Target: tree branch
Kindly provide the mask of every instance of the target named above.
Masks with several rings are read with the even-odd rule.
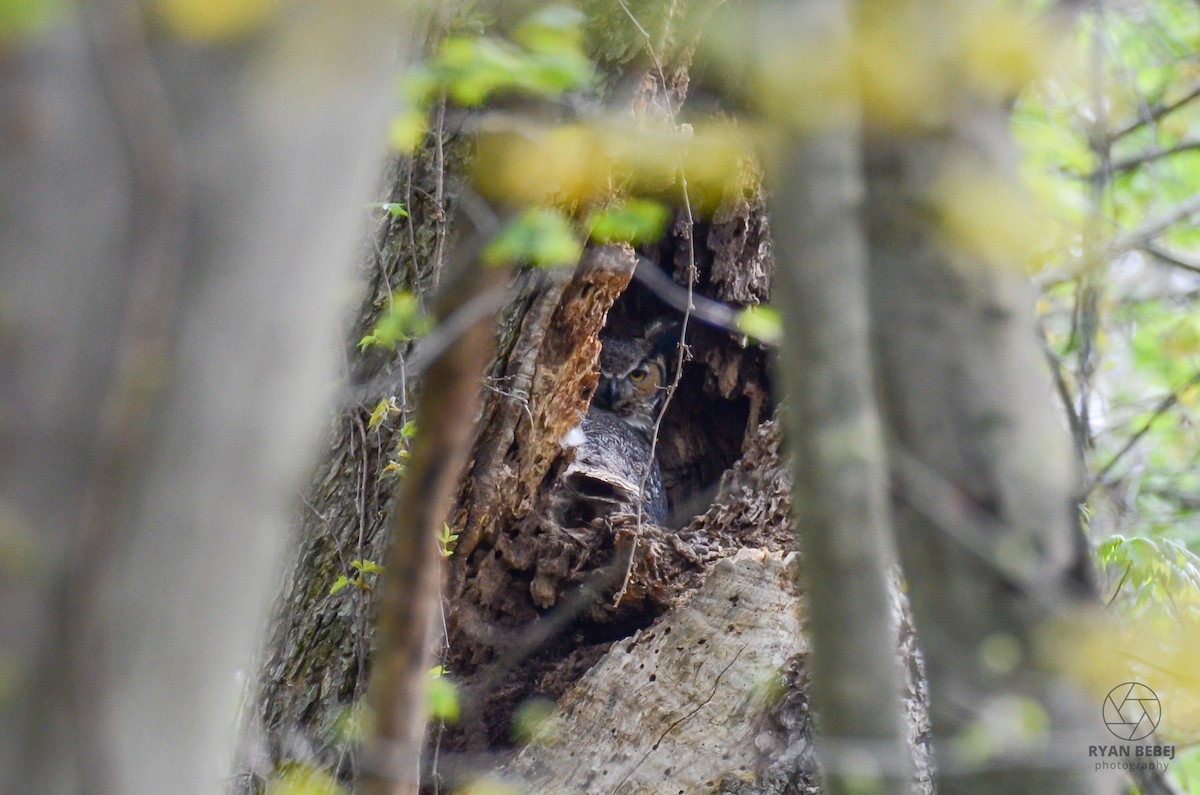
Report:
[[[392,540],[385,567],[387,572],[379,608],[378,648],[368,696],[372,711],[372,740],[363,748],[363,795],[415,795],[419,788],[419,761],[426,720],[425,682],[432,655],[429,628],[440,601],[441,565],[436,533],[448,513],[457,482],[470,452],[482,376],[492,345],[492,315],[481,314],[429,366],[423,378],[423,391],[416,415],[417,434],[408,471],[401,480],[389,529]],[[471,264],[446,285],[439,316],[448,317],[491,289],[493,283],[506,276],[501,269],[481,269],[475,257]]]
[[[1196,193],[1156,216],[1148,219],[1130,231],[1117,237],[1110,246],[1110,251],[1117,254],[1141,247],[1148,242],[1175,224],[1200,212],[1200,193]]]
[[[1176,404],[1187,390],[1200,383],[1200,372],[1190,379],[1161,400],[1143,426],[1129,438],[1113,457],[1094,477],[1085,490],[1084,495],[1090,494],[1120,460],[1149,432],[1156,421]]]
[[[1200,260],[1185,253],[1172,251],[1166,249],[1152,243],[1145,243],[1140,250],[1171,266],[1179,268],[1193,273],[1200,274]]]
[[[1181,153],[1200,149],[1200,140],[1186,140],[1166,149],[1144,153],[1113,162],[1111,166],[1112,173],[1123,173],[1132,170],[1149,163]]]
[[[1108,139],[1110,143],[1118,140],[1132,133],[1146,125],[1155,122],[1185,105],[1200,96],[1200,86],[1181,98],[1171,103],[1160,104],[1148,110],[1148,112],[1139,118],[1112,132]]]

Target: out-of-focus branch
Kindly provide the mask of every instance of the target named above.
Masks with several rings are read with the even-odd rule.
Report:
[[[772,286],[785,333],[776,365],[785,387],[783,417],[792,454],[793,508],[797,539],[805,560],[801,574],[809,612],[808,631],[813,648],[811,696],[820,729],[816,746],[827,792],[911,793],[910,752],[899,711],[901,682],[896,653],[899,641],[887,591],[894,554],[891,541],[886,454],[873,384],[866,277],[867,250],[858,218],[863,191],[857,97],[838,96],[841,101],[830,108],[830,129],[796,135],[789,145],[784,169],[776,186],[777,263]],[[825,0],[799,23],[813,45],[827,47],[844,36],[848,10],[840,0]]]
[[[1200,97],[1200,87],[1198,87],[1179,99],[1169,103],[1160,104],[1150,109],[1137,119],[1112,132],[1109,137],[1110,142],[1114,142],[1140,129],[1144,126],[1157,121],[1194,100]]]
[[[1111,165],[1112,173],[1117,174],[1132,170],[1149,163],[1181,153],[1200,149],[1200,140],[1186,140],[1166,149],[1149,152],[1115,161]]]
[[[1200,259],[1183,252],[1169,250],[1153,243],[1146,243],[1141,249],[1164,263],[1190,272],[1200,274]]]
[[[1120,253],[1140,247],[1166,230],[1173,225],[1200,212],[1200,193],[1197,193],[1161,213],[1146,220],[1133,229],[1117,237],[1110,246],[1111,252]]]
[[[1100,484],[1115,466],[1151,429],[1157,420],[1177,404],[1185,392],[1200,383],[1200,373],[1196,373],[1186,382],[1162,399],[1155,407],[1150,416],[1141,427],[1130,437],[1126,441],[1113,457],[1093,478],[1086,489],[1084,494],[1088,494]]]
[[[400,482],[390,529],[392,544],[386,560],[386,576],[379,609],[378,644],[368,696],[373,722],[371,737],[363,750],[363,795],[415,795],[419,789],[419,759],[426,721],[425,683],[432,658],[429,630],[440,600],[441,561],[436,535],[448,512],[458,479],[469,453],[483,372],[492,346],[493,315],[480,313],[469,328],[459,334],[425,370],[416,418],[418,431],[407,472]],[[464,305],[489,292],[504,276],[504,271],[482,269],[476,256],[470,258],[471,264],[445,282],[438,316],[450,318]]]

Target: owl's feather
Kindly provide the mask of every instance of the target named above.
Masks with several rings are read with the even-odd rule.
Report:
[[[609,410],[628,424],[648,435],[652,430],[658,418],[669,382],[669,372],[679,340],[679,326],[672,322],[657,321],[650,325],[642,337],[603,337],[600,358],[600,382],[592,405]]]
[[[673,363],[678,340],[678,324],[656,321],[639,337],[603,336],[599,365],[601,373],[598,389],[579,429],[582,437],[573,439],[574,457],[562,473],[556,507],[565,522],[590,521],[598,516],[620,513],[641,513],[650,522],[661,525],[667,518],[668,506],[659,465],[653,453],[652,434],[666,393],[669,363]]]
[[[565,496],[572,507],[571,513],[585,521],[600,515],[615,513],[638,513],[638,506],[649,523],[662,524],[666,519],[668,507],[658,464],[652,457],[650,444],[647,437],[611,412],[592,406],[580,426],[583,436],[581,443],[575,448],[574,458],[562,475]]]

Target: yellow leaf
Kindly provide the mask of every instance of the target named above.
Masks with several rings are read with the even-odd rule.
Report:
[[[266,25],[276,15],[280,5],[279,0],[155,0],[154,8],[161,22],[174,33],[182,38],[201,43],[219,43],[233,41],[254,33]]]
[[[898,130],[918,129],[928,123],[940,121],[945,114],[947,87],[950,76],[939,37],[945,20],[928,18],[929,11],[911,2],[892,2],[866,18],[857,34],[855,58],[864,114],[869,125]]]
[[[296,765],[274,777],[267,786],[266,795],[344,795],[345,791],[330,775],[318,769],[304,765]]]
[[[964,73],[967,79],[988,95],[1002,97],[1012,96],[1044,72],[1052,50],[1051,39],[1044,25],[1025,18],[1014,7],[988,4],[972,5],[960,31],[959,49]]]
[[[370,415],[367,426],[368,430],[372,430],[379,426],[387,416],[389,407],[386,399],[379,401],[379,402]]]

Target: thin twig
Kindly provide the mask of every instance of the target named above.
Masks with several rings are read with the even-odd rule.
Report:
[[[1137,432],[1129,438],[1108,463],[1095,475],[1086,488],[1084,494],[1090,494],[1103,480],[1116,464],[1149,432],[1156,421],[1176,404],[1181,398],[1183,393],[1200,383],[1200,373],[1196,373],[1185,383],[1173,391],[1160,401],[1151,415]]]
[[[1170,251],[1153,243],[1146,243],[1139,249],[1164,263],[1196,274],[1200,274],[1200,260],[1181,252]]]
[[[1043,324],[1039,321],[1037,325],[1038,340],[1049,365],[1056,390],[1067,417],[1069,426],[1075,446],[1079,463],[1084,463],[1087,446],[1086,435],[1064,374],[1065,366],[1061,358],[1055,353],[1048,340]]]
[[[1148,242],[1177,223],[1200,213],[1200,193],[1196,193],[1156,216],[1146,220],[1130,231],[1116,238],[1111,245],[1112,252],[1116,254],[1142,247]]]
[[[687,358],[687,334],[690,317],[695,308],[694,286],[696,277],[694,245],[694,219],[689,197],[687,179],[680,159],[677,163],[687,226],[685,244],[688,251],[686,301],[684,308],[674,376],[655,420],[651,435],[648,459],[639,487],[639,498],[637,504],[637,525],[640,532],[643,522],[643,506],[641,497],[645,494],[646,486],[655,464],[655,459],[661,424],[681,380],[684,362]],[[673,130],[678,129],[663,66],[649,33],[640,23],[623,0],[617,0],[622,9],[645,39],[645,45],[657,73],[663,94],[664,106]],[[613,604],[618,605],[625,594],[632,572],[637,542],[635,538],[621,585],[614,596]],[[639,259],[639,267],[635,268],[635,276],[638,270],[644,271],[643,276],[652,278],[650,271],[658,272],[658,267],[643,268]]]
[[[1141,117],[1112,132],[1108,137],[1109,143],[1114,142],[1132,133],[1146,125],[1157,121],[1194,100],[1200,97],[1200,86],[1178,100],[1170,103],[1161,104],[1151,109]]]
[[[1145,153],[1113,162],[1111,168],[1113,173],[1119,174],[1130,171],[1152,162],[1179,154],[1200,149],[1200,140],[1187,140],[1165,149]]]
[[[444,134],[446,101],[444,97],[438,102],[434,134],[435,174],[435,190],[434,195],[435,213],[435,245],[429,291],[429,295],[437,295],[444,259],[444,251],[448,221],[446,212],[444,187],[445,171],[443,138]]]

